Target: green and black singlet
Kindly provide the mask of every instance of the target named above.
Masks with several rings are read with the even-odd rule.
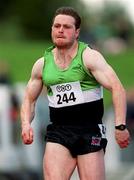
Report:
[[[54,49],[54,45],[46,50],[44,56],[45,65],[43,69],[43,81],[47,89],[47,93],[49,102],[50,114],[50,118],[53,123],[63,125],[82,125],[95,126],[102,123],[102,118],[104,109],[103,106],[103,90],[100,84],[96,80],[93,76],[86,68],[83,63],[82,54],[84,50],[89,46],[83,42],[79,42],[77,55],[74,57],[69,67],[65,70],[58,68],[54,61],[54,57],[52,51]]]

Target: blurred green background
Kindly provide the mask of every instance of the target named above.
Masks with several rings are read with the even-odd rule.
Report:
[[[4,116],[2,119],[2,112],[0,112],[0,180],[9,180],[42,180],[42,158],[44,150],[44,133],[49,119],[48,110],[48,104],[47,100],[39,97],[37,115],[35,123],[35,128],[38,132],[34,150],[34,144],[31,148],[24,146],[21,142],[21,136],[20,119],[19,115],[20,111],[20,107],[26,83],[30,77],[32,66],[37,59],[43,56],[45,49],[52,44],[50,35],[53,13],[54,15],[56,9],[61,6],[72,6],[78,11],[82,19],[82,23],[80,36],[80,40],[86,42],[93,48],[101,52],[104,56],[106,60],[113,68],[127,91],[132,90],[132,94],[134,94],[134,21],[130,16],[128,11],[123,3],[121,3],[126,1],[105,0],[55,0],[57,1],[49,0],[0,0],[0,85],[7,84],[5,85],[10,85],[11,92],[7,91],[7,94],[16,95],[17,99],[13,99],[13,102],[11,111],[12,113],[4,129],[2,124],[6,123]],[[128,159],[133,163],[133,151],[134,143],[128,149],[128,154],[123,155],[121,151],[116,146],[115,142],[111,143],[109,157],[112,158],[107,160],[109,165],[115,162],[107,176],[107,180],[119,179],[119,180],[129,173],[128,169],[133,171],[133,164],[131,168],[124,166],[126,164],[121,159],[121,157]],[[105,112],[110,115],[106,119],[106,123],[110,123],[113,118],[111,111],[112,100],[110,91],[104,90],[104,104],[106,108]],[[12,101],[9,96],[9,102],[4,99],[0,106],[3,107]],[[7,115],[10,110],[6,110],[3,116]],[[112,129],[113,125],[109,124],[108,127]],[[110,140],[115,136],[110,134]],[[97,2],[91,6],[90,2]],[[115,166],[115,171],[113,174],[112,170]],[[116,166],[120,161],[119,167]],[[15,162],[12,164],[8,162]],[[3,88],[1,85],[0,90]],[[3,148],[6,143],[5,149]],[[99,4],[103,1],[103,4]],[[128,180],[127,178],[123,180]]]
[[[106,59],[108,63],[112,65],[123,84],[126,89],[128,89],[134,86],[134,79],[133,81],[134,73],[134,63],[133,59],[134,55],[134,28],[133,24],[128,15],[124,6],[116,2],[109,1],[111,2],[106,1],[103,7],[100,9],[95,11],[96,7],[92,8],[84,4],[84,1],[76,0],[75,2],[72,0],[59,0],[55,1],[33,0],[26,1],[26,0],[15,1],[7,0],[1,0],[0,13],[0,62],[8,63],[10,73],[13,83],[20,82],[27,82],[30,76],[31,69],[34,62],[39,58],[43,56],[45,50],[51,43],[50,35],[51,23],[53,15],[56,9],[60,6],[72,6],[78,10],[82,18],[82,23],[80,39],[90,44],[94,48],[98,49],[103,54]],[[110,94],[105,90],[105,104],[106,106],[111,104]],[[0,70],[2,72],[2,65]],[[82,8],[85,11],[81,11]]]

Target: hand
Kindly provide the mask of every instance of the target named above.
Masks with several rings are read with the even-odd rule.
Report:
[[[130,135],[128,130],[127,129],[123,130],[124,131],[118,130],[116,128],[115,133],[115,138],[117,142],[120,147],[121,148],[125,148],[129,145],[130,141]]]
[[[28,124],[22,127],[22,139],[24,144],[31,144],[33,141],[33,131],[32,127]]]

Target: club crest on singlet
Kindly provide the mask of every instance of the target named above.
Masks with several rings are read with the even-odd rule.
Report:
[[[61,107],[74,105],[79,104],[84,102],[84,98],[83,95],[79,81],[75,82],[72,82],[60,84],[55,85],[51,86],[51,87],[53,94],[53,99],[54,103],[53,101],[55,107]]]

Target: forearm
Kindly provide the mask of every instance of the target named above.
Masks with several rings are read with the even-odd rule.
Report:
[[[125,89],[121,86],[123,85],[117,85],[116,89],[113,90],[112,95],[114,109],[115,117],[115,125],[126,124],[126,94]]]
[[[21,126],[23,127],[27,125],[31,125],[30,124],[32,121],[34,117],[35,111],[35,103],[33,102],[31,102],[27,99],[25,100],[24,101],[21,108]]]
[[[41,79],[36,79],[37,78],[33,79],[30,79],[26,88],[24,97],[21,109],[21,120],[22,128],[23,126],[28,124],[29,125],[32,121],[34,117],[35,111],[35,104],[38,97],[42,89],[42,83]]]

